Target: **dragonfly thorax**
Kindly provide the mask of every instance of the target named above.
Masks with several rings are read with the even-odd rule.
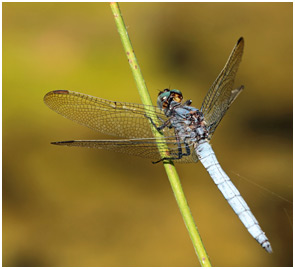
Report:
[[[189,141],[198,143],[200,141],[208,138],[208,131],[204,119],[202,112],[195,108],[187,105],[178,104],[178,105],[173,107],[169,110],[170,114],[169,115],[171,125],[173,126],[178,137],[183,141],[188,139]]]
[[[188,139],[193,142],[197,142],[208,137],[208,132],[204,121],[204,117],[201,111],[189,105],[193,102],[191,100],[181,103],[183,97],[181,91],[176,89],[168,90],[170,89],[165,89],[160,92],[158,96],[157,103],[158,107],[163,110],[166,116],[170,119],[169,121],[172,127],[174,127],[177,134],[182,140]]]

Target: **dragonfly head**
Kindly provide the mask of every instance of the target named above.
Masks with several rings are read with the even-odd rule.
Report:
[[[157,99],[157,104],[159,108],[164,110],[168,108],[169,110],[170,103],[173,101],[177,103],[179,103],[182,101],[183,97],[181,91],[180,91],[176,89],[168,90],[170,89],[163,89],[165,90],[161,91],[160,92]]]

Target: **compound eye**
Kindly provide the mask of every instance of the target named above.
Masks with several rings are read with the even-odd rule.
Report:
[[[168,100],[167,96],[163,96],[161,99],[162,104],[162,108],[164,109],[168,107],[168,105],[167,98]]]
[[[176,102],[180,103],[181,102],[183,98],[181,94],[175,93],[173,95],[173,100]]]
[[[161,94],[171,91],[168,89],[164,89],[164,90],[159,92],[158,96],[162,95]]]

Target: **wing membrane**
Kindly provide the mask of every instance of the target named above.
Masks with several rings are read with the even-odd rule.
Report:
[[[47,93],[44,98],[45,104],[54,111],[71,120],[88,127],[96,131],[107,134],[127,138],[135,138],[144,137],[142,138],[154,137],[151,129],[149,119],[145,116],[148,114],[149,116],[153,115],[162,121],[168,120],[161,110],[153,106],[147,106],[140,104],[117,102],[104,99],[72,91],[58,90]],[[173,131],[165,127],[164,134],[166,136],[170,136],[174,135]]]
[[[179,148],[176,142],[175,138],[165,139],[157,139],[152,138],[148,139],[139,139],[117,140],[78,140],[70,141],[52,142],[56,145],[61,145],[79,147],[86,147],[90,148],[110,150],[112,151],[150,159],[154,161],[159,161],[161,158],[160,152],[164,152],[167,157],[177,157]],[[188,163],[197,162],[198,160],[192,145],[190,147],[192,153],[188,156],[184,156],[180,159],[172,160],[175,162],[184,163]],[[181,147],[183,154],[187,151],[182,143]],[[168,150],[164,149],[163,150],[159,150],[158,146],[163,146],[163,148],[168,146]]]
[[[242,86],[237,89],[233,89],[233,85],[238,68],[241,61],[243,52],[244,44],[244,39],[240,38],[234,48],[225,66],[209,90],[202,104],[201,111],[203,112],[205,120],[209,129],[209,137],[210,139],[219,123],[225,114],[228,109],[236,98],[240,94],[244,87]]]

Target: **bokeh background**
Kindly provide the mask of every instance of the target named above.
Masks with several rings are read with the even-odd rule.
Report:
[[[110,138],[63,118],[46,107],[42,97],[49,91],[59,89],[73,90],[116,101],[141,102],[118,35],[109,5],[105,3],[3,3],[3,266],[199,266],[198,262],[162,165],[153,165],[145,159],[89,149],[69,148],[50,145],[50,141]],[[246,88],[231,108],[216,131],[212,144],[221,164],[241,192],[272,243],[274,254],[268,255],[248,233],[222,196],[201,164],[176,165],[192,212],[213,266],[291,266],[293,249],[292,178],[292,3],[121,3],[121,9],[150,94],[155,101],[159,89],[170,87],[182,90],[185,98],[192,99],[195,106],[199,107],[207,91],[223,67],[233,47],[240,36],[245,37],[245,51],[236,82],[237,86],[244,84]]]

